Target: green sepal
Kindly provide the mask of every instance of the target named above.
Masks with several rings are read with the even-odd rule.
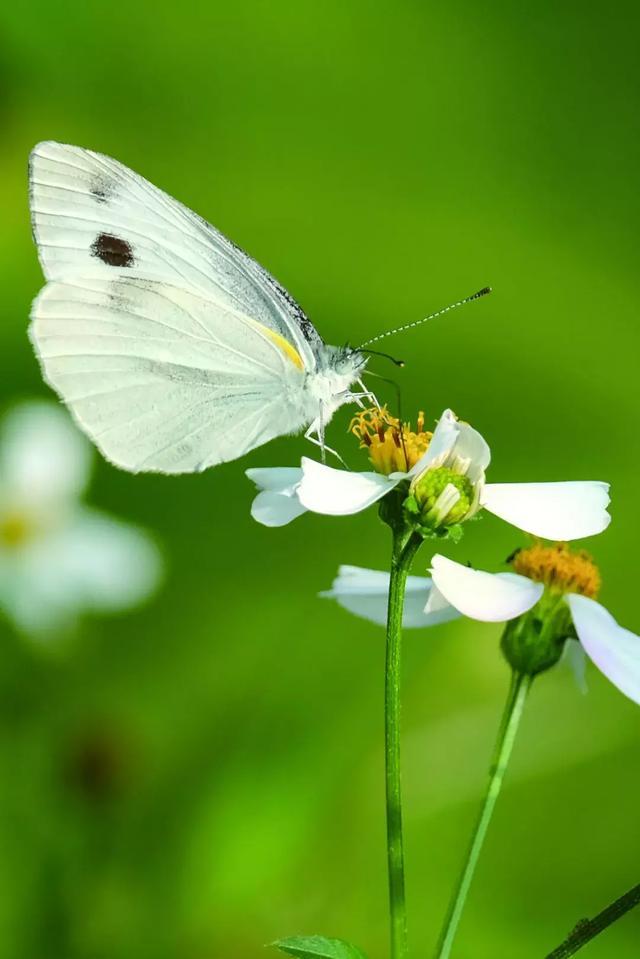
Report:
[[[450,540],[456,544],[461,540],[464,533],[463,524],[455,524],[449,527],[441,527],[434,530],[429,526],[422,523],[410,515],[406,517],[408,527],[414,532],[418,534],[425,540],[438,540],[436,541]]]
[[[407,517],[404,511],[404,503],[408,489],[408,482],[402,482],[388,493],[379,501],[378,512],[380,519],[394,531],[398,531],[411,528],[413,521],[413,517]]]
[[[419,516],[421,512],[421,508],[418,503],[414,495],[410,494],[403,502],[403,509],[408,513],[415,516]]]
[[[568,607],[563,597],[546,590],[541,599],[532,609],[506,624],[501,641],[501,649],[508,662],[516,672],[533,677],[553,667],[561,658],[565,644],[575,632]]]
[[[461,540],[464,532],[462,522],[435,528],[421,521],[422,509],[414,494],[410,494],[402,500],[402,510],[407,526],[425,539],[440,540],[445,540],[449,539],[456,544]]]
[[[297,936],[278,940],[271,945],[283,952],[299,959],[366,959],[365,954],[355,946],[343,940],[326,938],[321,936]]]

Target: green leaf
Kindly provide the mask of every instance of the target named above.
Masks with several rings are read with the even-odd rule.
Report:
[[[290,937],[276,941],[272,945],[289,955],[303,959],[366,959],[365,954],[358,948],[343,940],[331,939],[319,936],[303,936],[299,937]]]

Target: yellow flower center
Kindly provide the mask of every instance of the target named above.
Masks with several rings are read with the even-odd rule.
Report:
[[[544,583],[550,590],[563,593],[569,592],[578,593],[593,598],[597,596],[601,583],[600,573],[591,556],[585,551],[572,551],[566,543],[558,543],[552,546],[537,544],[517,552],[512,561],[514,571],[535,581]]]
[[[376,471],[388,475],[393,472],[406,472],[414,466],[426,451],[432,438],[432,433],[424,430],[424,413],[419,413],[415,432],[408,423],[401,423],[399,419],[390,415],[385,405],[380,408],[374,407],[360,412],[351,421],[349,429],[360,441],[360,447],[368,450],[370,462]]]
[[[33,531],[32,524],[24,513],[17,511],[10,511],[3,515],[0,515],[0,548],[13,549],[20,547],[29,539]]]

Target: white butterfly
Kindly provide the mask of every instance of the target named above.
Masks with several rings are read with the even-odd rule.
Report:
[[[95,152],[54,142],[42,142],[32,151],[30,167],[30,199],[34,234],[47,283],[33,304],[30,335],[46,381],[70,408],[77,421],[109,460],[128,471],[193,472],[236,458],[275,437],[308,429],[306,435],[324,447],[324,427],[338,407],[369,393],[359,379],[367,362],[360,350],[326,346],[306,315],[274,278],[203,219],[117,161]]]

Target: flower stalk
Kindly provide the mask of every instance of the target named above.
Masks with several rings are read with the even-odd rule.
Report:
[[[532,680],[532,676],[514,672],[497,739],[492,763],[490,768],[488,788],[472,836],[465,861],[452,899],[442,932],[436,955],[437,959],[448,959],[453,944],[487,832],[502,785],[522,716],[525,703]]]
[[[401,785],[401,768],[400,764],[401,748],[400,708],[401,700],[401,646],[404,599],[407,579],[413,559],[423,539],[401,527],[394,530],[392,558],[388,602],[385,678],[385,769],[386,791],[387,843],[390,923],[391,959],[405,959],[408,954]]]
[[[568,959],[575,954],[603,931],[633,908],[640,905],[640,884],[637,884],[603,910],[592,919],[581,920],[564,942],[551,952],[545,959]]]

